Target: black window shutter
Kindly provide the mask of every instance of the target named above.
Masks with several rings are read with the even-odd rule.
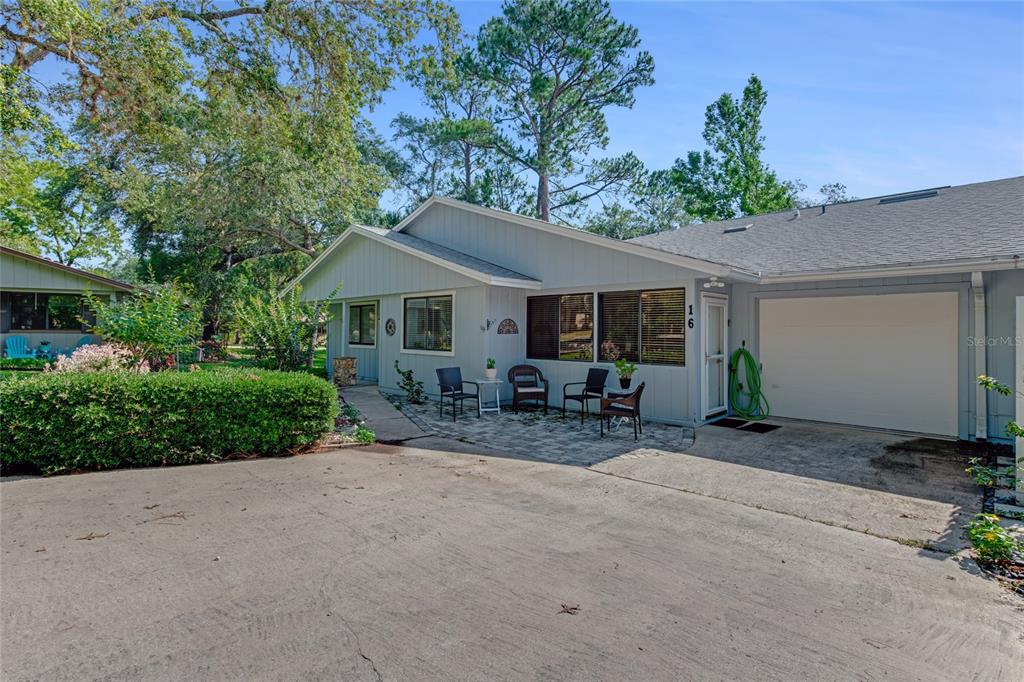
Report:
[[[639,362],[640,328],[640,291],[626,291],[624,292],[608,292],[599,294],[599,360],[604,361],[613,361],[620,358],[634,362]]]
[[[559,327],[559,359],[567,360],[593,361],[593,294],[571,294],[560,296]]]
[[[527,298],[527,357],[537,359],[558,359],[558,296],[539,296]]]
[[[641,361],[647,363],[685,365],[685,293],[683,289],[642,291],[641,298],[642,317],[641,322]]]

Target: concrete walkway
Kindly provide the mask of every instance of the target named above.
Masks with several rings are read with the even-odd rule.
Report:
[[[377,441],[383,443],[400,443],[410,439],[418,438],[428,435],[381,395],[376,384],[368,384],[341,388],[340,393],[343,398],[358,409],[376,436]]]

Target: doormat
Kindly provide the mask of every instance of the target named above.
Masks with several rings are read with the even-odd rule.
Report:
[[[745,420],[733,418],[725,418],[714,422],[710,422],[708,425],[729,428],[738,428],[748,423]]]
[[[780,428],[780,426],[755,422],[751,422],[743,426],[738,428],[738,430],[762,434],[770,432]]]

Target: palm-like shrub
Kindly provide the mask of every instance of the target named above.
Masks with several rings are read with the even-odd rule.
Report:
[[[312,365],[312,360],[319,330],[329,321],[330,317],[325,301],[305,302],[300,299],[300,287],[296,287],[282,297],[250,297],[234,308],[235,315],[245,340],[253,347],[254,357],[262,366],[280,370],[293,370]]]

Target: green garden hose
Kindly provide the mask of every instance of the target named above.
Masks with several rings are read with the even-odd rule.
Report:
[[[740,347],[733,353],[730,363],[730,381],[729,385],[730,403],[735,414],[748,420],[755,421],[765,419],[769,414],[769,405],[761,389],[761,378],[758,365],[752,354],[744,347]],[[740,362],[743,362],[743,376],[746,386],[740,381]]]

